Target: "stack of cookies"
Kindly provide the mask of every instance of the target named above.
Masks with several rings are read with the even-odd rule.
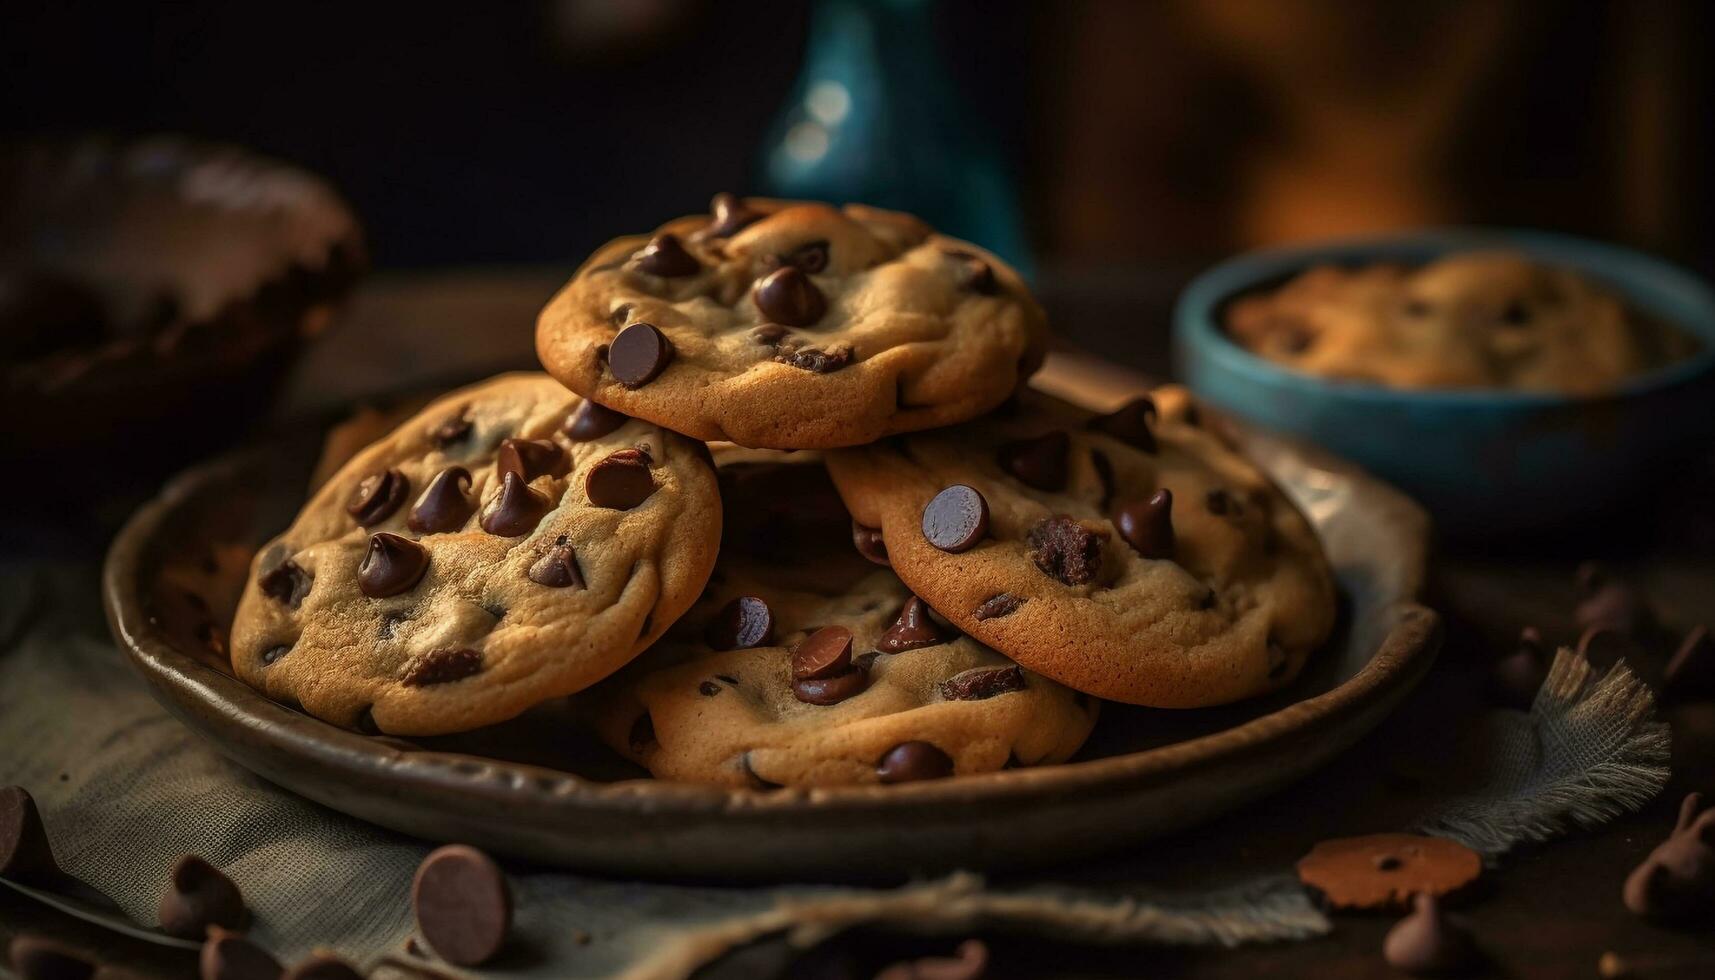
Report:
[[[710,211],[600,248],[541,313],[536,341],[547,374],[504,375],[446,396],[353,458],[315,492],[291,527],[257,554],[232,633],[235,672],[265,693],[338,725],[393,735],[445,734],[499,723],[545,700],[570,696],[607,744],[661,778],[757,787],[899,782],[1067,761],[1091,733],[1102,699],[1161,708],[1196,708],[1250,697],[1286,685],[1330,632],[1336,603],[1329,568],[1308,522],[1264,475],[1205,426],[1183,391],[1167,388],[1101,416],[1025,388],[1046,354],[1046,318],[1015,273],[993,256],[897,212],[718,196]]]

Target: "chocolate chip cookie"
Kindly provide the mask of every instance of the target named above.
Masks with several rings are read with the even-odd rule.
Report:
[[[655,640],[696,599],[712,569],[721,534],[720,498],[705,446],[584,401],[542,374],[513,374],[448,394],[357,455],[316,491],[287,531],[258,552],[232,629],[232,664],[240,677],[269,695],[336,724],[396,734],[433,734],[466,730],[504,720],[543,700],[581,690],[617,669]]]
[[[709,214],[677,219],[650,235],[619,238],[597,251],[541,313],[536,344],[544,367],[574,391],[620,411],[699,438],[762,448],[805,449],[859,445],[890,434],[946,425],[978,416],[1004,400],[1040,365],[1046,349],[1045,317],[1015,273],[996,257],[972,245],[940,236],[912,216],[860,206],[720,197]]]
[[[1264,474],[1204,427],[1182,389],[1168,388],[1101,416],[1031,391],[985,420],[826,454],[830,472],[856,521],[854,543],[881,541],[874,559],[888,562],[906,584],[961,629],[1029,668],[1076,689],[1108,699],[1167,709],[1219,705],[1274,689],[1291,680],[1332,628],[1336,603],[1330,571],[1311,526]]]

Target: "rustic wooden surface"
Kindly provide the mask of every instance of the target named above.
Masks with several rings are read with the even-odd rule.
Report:
[[[1704,459],[1649,499],[1628,502],[1610,515],[1532,542],[1441,542],[1431,603],[1449,615],[1442,660],[1400,712],[1328,769],[1279,795],[1186,834],[1054,874],[1056,880],[1092,884],[1146,881],[1168,887],[1285,870],[1315,842],[1328,837],[1396,829],[1422,801],[1413,797],[1415,776],[1463,722],[1484,709],[1487,665],[1525,625],[1537,625],[1551,641],[1572,641],[1573,570],[1583,558],[1607,559],[1644,588],[1667,623],[1678,630],[1715,619],[1715,459]],[[1715,791],[1715,703],[1692,703],[1664,711],[1674,730],[1674,776],[1667,790],[1645,810],[1604,828],[1509,857],[1487,875],[1485,886],[1461,906],[1491,961],[1481,975],[1500,977],[1594,978],[1605,952],[1622,958],[1639,978],[1715,977],[1715,909],[1703,929],[1667,930],[1638,921],[1619,902],[1622,878],[1665,834],[1686,790]],[[343,321],[303,361],[289,383],[278,414],[285,419],[346,404],[365,396],[532,366],[533,315],[560,282],[557,270],[501,270],[457,275],[382,278],[362,291]],[[1178,950],[1148,947],[1089,948],[1021,934],[981,933],[993,952],[992,977],[1367,977],[1392,975],[1378,953],[1390,916],[1339,915],[1332,935],[1312,942],[1230,950]],[[1155,374],[1165,374],[1167,281],[1111,272],[1049,276],[1041,295],[1061,333],[1086,349]],[[961,937],[927,937],[863,929],[804,953],[766,942],[704,973],[712,977],[768,976],[867,977],[897,957],[949,953]],[[0,890],[0,942],[21,931],[48,932],[78,942],[112,944],[110,939]],[[129,947],[115,952],[146,977],[194,976],[190,957]],[[1659,655],[1639,665],[1647,678],[1661,668]]]

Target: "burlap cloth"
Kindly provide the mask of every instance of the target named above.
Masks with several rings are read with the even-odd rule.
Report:
[[[253,938],[286,962],[324,946],[383,976],[413,931],[407,898],[410,878],[429,846],[299,799],[229,762],[158,708],[111,643],[98,608],[97,571],[92,562],[15,562],[0,570],[0,784],[21,784],[36,795],[62,867],[111,896],[133,919],[151,925],[167,868],[183,852],[199,853],[238,881],[254,911]],[[1046,885],[1044,876],[996,884],[970,873],[889,889],[820,886],[724,887],[636,882],[509,865],[518,911],[513,941],[493,976],[677,978],[758,937],[784,934],[803,945],[858,923],[884,921],[923,930],[961,931],[978,926],[1031,929],[1068,940],[1219,945],[1304,938],[1325,933],[1330,922],[1290,875],[1290,862],[1263,862],[1239,875],[1201,875],[1193,883],[1152,881],[1145,860],[1094,886]],[[1653,721],[1651,694],[1622,666],[1598,679],[1583,660],[1563,651],[1532,712],[1492,712],[1469,730],[1460,765],[1440,765],[1435,772],[1454,778],[1430,810],[1371,831],[1412,825],[1465,841],[1493,858],[1520,841],[1545,840],[1577,826],[1593,826],[1651,799],[1667,779],[1667,728]]]

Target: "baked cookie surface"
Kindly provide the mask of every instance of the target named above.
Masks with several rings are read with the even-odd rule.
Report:
[[[720,197],[709,215],[678,218],[649,235],[619,238],[597,251],[539,315],[536,349],[546,370],[575,391],[607,406],[698,438],[763,448],[806,449],[859,445],[889,434],[945,425],[975,417],[1003,401],[1042,363],[1046,345],[1045,317],[1016,274],[996,257],[972,245],[944,237],[909,215],[858,206]]]
[[[1573,271],[1543,265],[1513,252],[1472,252],[1452,255],[1415,269],[1386,264],[1353,269],[1325,266],[1311,269],[1273,291],[1240,297],[1227,306],[1226,331],[1243,346],[1265,358],[1316,375],[1403,388],[1504,388],[1586,394],[1608,390],[1633,376],[1689,355],[1697,344],[1686,334],[1627,310],[1619,299]]]
[[[231,655],[238,676],[267,694],[335,724],[407,735],[463,731],[504,720],[541,701],[581,690],[619,668],[661,634],[697,598],[713,566],[721,534],[719,494],[706,447],[654,426],[593,407],[542,374],[512,374],[448,394],[348,461],[313,494],[290,527],[258,552],[233,625]]]
[[[827,466],[856,522],[854,541],[879,538],[898,577],[956,626],[1032,670],[1098,697],[1166,709],[1218,705],[1266,692],[1289,682],[1331,631],[1336,609],[1332,575],[1310,524],[1261,471],[1196,422],[1196,413],[1182,389],[1165,388],[1110,415],[1100,417],[1034,391],[982,421],[827,454]]]

